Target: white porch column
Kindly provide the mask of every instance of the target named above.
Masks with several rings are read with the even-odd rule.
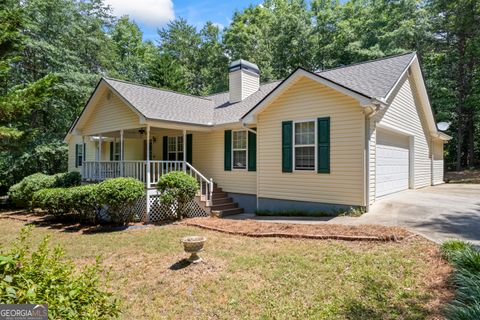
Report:
[[[186,131],[184,128],[183,133],[183,171],[186,172],[186,164],[187,158],[186,151],[187,153],[186,143],[187,145],[186,136]]]
[[[123,177],[124,175],[124,131],[122,128],[120,131],[120,176]]]
[[[80,171],[82,179],[85,179],[85,175],[86,171],[85,164],[86,159],[85,158],[86,149],[85,144],[85,139],[83,135],[81,136],[82,140],[82,162]],[[78,159],[74,160],[77,161],[77,160]]]
[[[99,157],[98,155],[99,162],[97,163],[98,171],[97,170],[98,179],[100,179],[100,181],[103,177],[101,170],[102,170],[102,164],[101,166],[102,156],[102,134],[100,134],[99,137]]]
[[[146,166],[147,164],[146,173],[146,184],[148,189],[150,186],[151,177],[150,166],[150,151],[151,153],[150,146],[150,127],[151,126],[147,125],[146,132]]]
[[[146,132],[146,140],[147,138],[146,145],[146,181],[146,212],[146,222],[149,222],[150,210],[150,195],[149,191],[150,183],[150,127],[151,126],[147,125]]]

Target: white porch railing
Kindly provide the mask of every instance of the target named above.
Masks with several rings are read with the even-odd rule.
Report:
[[[120,177],[133,177],[147,184],[147,161],[143,160],[129,160],[125,161],[84,161],[81,172],[83,181],[102,181],[106,179]],[[195,178],[199,182],[201,199],[207,202],[207,205],[211,205],[213,186],[213,180],[207,178],[191,165],[187,162],[181,161],[157,161],[153,160],[149,161],[150,169],[150,181],[149,185],[155,185],[161,176],[172,171],[183,171]]]

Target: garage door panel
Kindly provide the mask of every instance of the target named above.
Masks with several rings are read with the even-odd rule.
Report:
[[[376,164],[376,196],[378,197],[408,189],[409,185],[409,142],[408,137],[396,134],[380,131],[379,130],[377,137]]]

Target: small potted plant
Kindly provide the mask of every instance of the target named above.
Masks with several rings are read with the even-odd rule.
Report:
[[[183,246],[186,253],[190,253],[191,254],[189,258],[186,260],[192,263],[198,263],[202,261],[202,260],[198,255],[199,252],[203,251],[204,244],[206,240],[206,237],[200,236],[187,236],[182,239]]]

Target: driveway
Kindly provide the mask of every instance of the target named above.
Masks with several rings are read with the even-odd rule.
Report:
[[[369,212],[359,217],[321,217],[317,218],[303,217],[263,217],[247,214],[231,216],[235,219],[253,219],[271,222],[286,223],[303,223],[308,224],[327,223],[356,225],[363,224],[374,224],[402,226],[437,242],[441,242],[448,239],[460,239],[468,241],[480,248],[480,184],[445,184],[414,190],[409,190],[385,197],[377,201],[371,208]]]
[[[439,242],[449,239],[456,238],[468,241],[480,247],[480,184],[445,184],[437,186],[429,187],[416,190],[409,190],[386,197],[376,202],[368,213],[352,221],[344,221],[355,224],[377,224],[402,226],[421,234],[430,239]],[[341,222],[342,217],[329,220],[332,222]]]

